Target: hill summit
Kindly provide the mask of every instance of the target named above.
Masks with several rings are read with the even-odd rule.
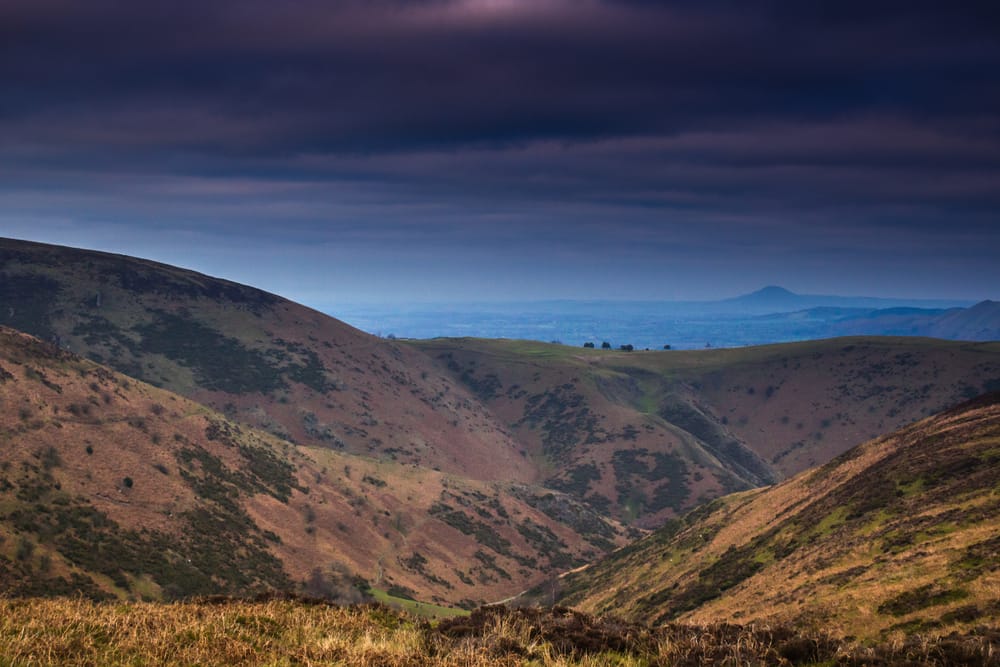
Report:
[[[749,301],[766,301],[793,300],[801,296],[783,287],[771,285],[762,288],[756,291],[738,298]]]

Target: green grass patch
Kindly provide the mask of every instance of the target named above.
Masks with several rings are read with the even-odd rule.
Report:
[[[868,536],[873,534],[886,525],[889,521],[897,518],[897,514],[888,509],[880,509],[865,524],[856,529],[856,534],[863,536]]]
[[[1000,439],[989,439],[991,440],[977,442],[976,445],[980,447],[987,443],[997,442],[998,446],[992,446],[988,448],[980,450],[977,455],[984,463],[991,464],[1000,462]]]
[[[844,506],[840,506],[826,516],[815,526],[811,532],[813,536],[822,536],[829,535],[837,528],[845,523],[848,513],[848,508]]]
[[[922,492],[926,488],[926,483],[923,477],[915,477],[917,478],[905,482],[897,481],[896,486],[898,493],[903,497],[908,497]]]
[[[398,610],[406,612],[422,618],[442,618],[468,616],[470,612],[466,610],[417,601],[391,595],[387,591],[376,588],[371,588],[367,591],[377,601]]]

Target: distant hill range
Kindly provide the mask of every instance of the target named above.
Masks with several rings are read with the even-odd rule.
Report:
[[[137,258],[0,238],[0,326],[0,398],[4,407],[0,435],[6,443],[0,456],[0,588],[11,591],[54,589],[159,598],[181,593],[324,586],[344,574],[421,599],[468,606],[507,597],[555,574],[588,562],[714,498],[779,481],[837,456],[868,439],[1000,386],[1000,343],[950,342],[932,339],[856,337],[747,348],[640,352],[508,340],[450,339],[403,341],[370,336],[332,317],[251,287]],[[96,544],[122,566],[103,571],[80,544]],[[182,583],[160,576],[188,558],[192,564]],[[233,564],[232,553],[260,567],[246,579]],[[179,535],[209,536],[164,546]]]
[[[779,313],[758,317],[764,321],[782,324],[786,331],[795,336],[826,337],[849,335],[918,336],[955,340],[984,341],[1000,340],[1000,302],[986,300],[966,308],[931,309],[925,308],[899,307],[872,310],[864,308],[821,307],[786,313]]]
[[[706,347],[736,347],[851,335],[902,335],[935,337],[953,340],[1000,340],[1000,319],[995,301],[977,303],[954,300],[897,299],[796,294],[783,288],[771,286],[736,298],[713,301],[589,301],[559,300],[500,303],[417,304],[346,306],[337,314],[367,331],[417,338],[472,336],[492,338],[512,338],[573,343],[610,341],[615,346],[626,343],[656,349],[670,343],[674,349],[696,349]]]
[[[779,286],[767,286],[751,293],[730,298],[714,300],[629,300],[625,294],[621,300],[603,300],[569,299],[500,302],[418,303],[399,306],[405,310],[426,311],[441,310],[494,312],[499,313],[545,313],[557,315],[569,315],[607,311],[631,314],[661,313],[682,316],[711,314],[741,316],[783,313],[819,308],[833,308],[870,310],[897,308],[943,309],[973,306],[974,301],[955,299],[924,299],[798,294]]]
[[[699,305],[707,311],[750,315],[788,312],[819,308],[842,308],[871,310],[901,308],[942,309],[968,306],[974,303],[957,300],[929,299],[909,299],[798,294],[778,286],[768,286],[752,293],[737,297],[718,301],[698,302],[686,302],[685,307],[695,308]]]
[[[657,622],[677,619],[691,622],[792,623],[821,631],[870,639],[897,631],[942,633],[996,623],[1000,613],[996,589],[1000,567],[1000,496],[996,485],[1000,457],[1000,394],[992,394],[852,449],[823,466],[804,472],[778,486],[728,496],[702,507],[599,562],[531,591],[525,599],[572,605],[586,610]]]

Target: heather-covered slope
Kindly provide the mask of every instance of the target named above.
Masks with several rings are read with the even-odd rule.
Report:
[[[209,593],[249,594],[259,590],[291,590],[351,597],[353,576],[365,577],[374,586],[445,603],[470,605],[505,597],[548,575],[582,563],[623,542],[620,529],[558,494],[522,484],[479,481],[392,461],[346,454],[325,447],[293,445],[274,436],[234,422],[204,406],[120,374],[20,332],[0,328],[0,593],[43,595],[82,593],[95,597],[114,595],[157,599]]]
[[[829,460],[856,445],[1000,385],[1000,343],[959,343],[919,338],[846,338],[747,348],[692,351],[633,351],[589,349],[523,341],[471,339],[440,339],[410,343],[436,359],[444,370],[468,387],[506,425],[544,472],[545,484],[575,495],[599,510],[650,527],[719,495],[772,482]]]
[[[129,375],[180,394],[221,411],[234,420],[254,425],[296,443],[355,453],[387,456],[397,461],[485,480],[499,479],[532,482],[537,474],[505,429],[465,389],[443,374],[423,355],[407,347],[365,334],[335,319],[264,291],[145,260],[63,247],[0,239],[0,323],[39,337]]]
[[[740,622],[762,621],[788,623],[865,638],[897,630],[941,633],[1000,621],[1000,405],[1000,395],[994,393],[855,448],[822,467],[807,471],[780,485],[721,498],[583,570],[566,576],[561,583],[560,601],[592,612],[610,612],[645,621]],[[550,595],[551,585],[535,592],[536,598]]]

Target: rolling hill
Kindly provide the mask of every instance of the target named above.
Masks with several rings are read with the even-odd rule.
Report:
[[[248,594],[260,591],[301,591],[351,599],[355,576],[398,594],[469,606],[504,597],[541,577],[582,563],[623,542],[620,529],[560,494],[522,484],[479,481],[392,461],[347,454],[324,447],[291,444],[265,432],[238,424],[205,406],[123,375],[20,332],[0,326],[0,593],[25,595],[84,594],[92,597],[125,596],[169,600],[195,594]]]
[[[805,472],[779,485],[720,498],[593,565],[563,577],[559,601],[593,612],[612,612],[631,619],[665,621],[790,623],[826,632],[869,638],[898,631],[944,633],[996,622],[1000,615],[1000,491],[997,472],[1000,461],[1000,394],[990,394],[850,450],[825,465]],[[539,597],[550,595],[551,585],[534,592]]]
[[[507,432],[464,388],[436,371],[432,363],[414,350],[361,332],[333,318],[263,291],[153,262],[122,256],[12,240],[0,240],[0,324],[32,334],[131,376],[175,392],[293,442],[353,453],[388,456],[398,461],[470,477],[531,482],[535,474]]]
[[[966,308],[933,309],[908,307],[885,308],[881,309],[822,307],[790,312],[780,312],[754,318],[754,322],[771,324],[780,332],[799,339],[854,335],[883,336],[919,336],[953,340],[976,341],[1000,341],[1000,303],[986,300]]]
[[[986,300],[967,308],[955,308],[943,310],[903,309],[876,310],[844,317],[830,324],[830,332],[838,334],[877,334],[926,336],[954,340],[986,341],[1000,340],[1000,303]]]
[[[410,343],[436,359],[444,371],[469,388],[511,432],[545,473],[545,485],[573,494],[596,509],[650,528],[703,502],[726,493],[771,483],[832,459],[857,444],[1000,386],[1000,343],[960,343],[918,338],[842,338],[808,342],[735,349],[648,352],[575,348],[534,342],[473,339],[441,339]]]

